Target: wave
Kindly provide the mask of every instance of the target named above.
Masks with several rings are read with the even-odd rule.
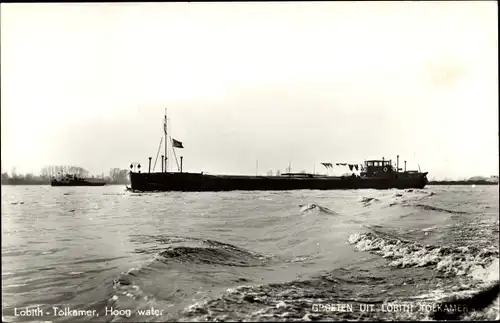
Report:
[[[411,202],[422,200],[435,195],[435,193],[431,191],[409,189],[405,190],[393,190],[391,195],[387,195],[375,197],[369,197],[361,196],[358,201],[365,207],[372,206],[376,204],[380,205],[382,208],[395,206],[396,205],[401,205],[408,206],[412,205]]]
[[[414,199],[423,199],[436,195],[436,193],[432,191],[423,190],[415,189],[407,189],[403,191],[397,191],[391,196],[394,198],[404,197]]]
[[[162,320],[186,321],[250,321],[357,320],[425,320],[431,318],[458,318],[451,312],[442,313],[414,311],[409,313],[403,311],[383,312],[379,310],[372,312],[359,311],[360,306],[376,305],[378,309],[394,302],[411,302],[418,298],[420,302],[435,301],[432,296],[410,297],[414,282],[405,271],[390,275],[373,269],[369,270],[342,268],[309,279],[258,285],[241,285],[214,293],[191,297],[185,302],[172,308],[167,298],[177,304],[179,296],[184,295],[177,285],[169,286],[169,297],[159,297],[153,292],[148,292],[152,277],[160,275],[162,280],[169,279],[161,273],[168,268],[160,266],[173,264],[198,265],[247,267],[266,264],[268,258],[240,247],[214,240],[190,237],[161,235],[157,236],[135,236],[134,239],[142,245],[152,243],[151,247],[138,251],[155,255],[151,260],[124,273],[115,280],[113,288],[115,292],[106,305],[119,309],[156,307],[169,308],[167,316],[161,317]],[[491,272],[498,267],[498,250],[469,247],[440,247],[419,244],[394,235],[375,231],[351,235],[348,240],[357,250],[375,253],[391,260],[391,265],[397,267],[430,267],[451,275],[468,275],[477,280],[498,280]],[[474,317],[490,319],[499,313],[490,302],[496,290],[490,287],[478,292],[461,293],[462,297],[450,297],[460,292],[449,292],[438,299],[442,306],[465,305],[478,310]],[[435,288],[433,281],[426,282],[419,279],[420,290]],[[403,293],[387,290],[387,285],[402,285]],[[337,306],[344,308],[336,311],[318,310],[320,306]],[[249,283],[243,278],[232,283]],[[168,267],[183,271],[184,267]],[[116,316],[115,320],[127,318]],[[158,321],[158,316],[149,318]]]
[[[352,320],[426,320],[436,314],[435,310],[419,310],[419,304],[431,304],[443,307],[464,306],[478,310],[488,307],[495,292],[495,287],[473,294],[469,294],[460,298],[448,299],[439,303],[424,295],[418,299],[391,294],[382,287],[390,282],[398,285],[409,279],[406,274],[395,277],[374,276],[370,273],[353,273],[352,268],[345,268],[336,271],[306,280],[298,280],[282,283],[255,285],[244,285],[229,289],[220,295],[216,297],[198,302],[186,308],[178,314],[175,321],[304,321],[319,320],[323,321]],[[388,306],[406,304],[416,307],[411,311],[384,311]],[[483,317],[488,318],[492,317],[490,312],[483,312]],[[410,285],[406,287],[410,293],[415,287]],[[367,311],[368,306],[373,309]]]
[[[370,205],[374,203],[375,202],[380,202],[380,200],[376,198],[372,197],[360,197],[360,200],[359,200],[365,207]]]
[[[334,304],[351,306],[356,300],[353,295],[348,292],[349,288],[343,288],[345,281],[328,276],[323,276],[307,280],[299,280],[283,283],[256,285],[244,285],[229,289],[217,297],[196,303],[186,308],[175,320],[180,321],[285,321],[336,320],[357,319],[360,315],[359,311],[318,311],[319,305],[326,304],[330,305]],[[370,301],[366,303],[381,303],[381,300]]]
[[[156,236],[139,235],[131,237],[133,241],[144,247],[135,251],[139,254],[151,255],[150,259],[120,274],[113,282],[113,292],[106,305],[118,309],[146,309],[152,306],[156,308],[169,308],[169,312],[175,312],[171,306],[178,307],[183,304],[178,299],[184,299],[188,295],[193,295],[189,299],[200,297],[198,289],[200,285],[170,284],[160,290],[155,286],[155,281],[161,286],[165,280],[176,282],[179,274],[196,277],[196,272],[202,270],[203,274],[201,278],[206,289],[212,289],[215,283],[219,284],[217,277],[223,275],[231,284],[248,281],[241,271],[243,267],[253,267],[266,265],[271,257],[266,256],[226,243],[214,240],[193,237],[161,235]],[[221,267],[242,268],[233,275],[222,274],[227,270]],[[125,319],[125,317],[116,315],[115,319]],[[154,321],[159,317],[151,316]],[[202,288],[205,294],[210,292]],[[197,271],[192,271],[193,266]]]
[[[499,305],[500,283],[496,281],[496,283],[476,293],[464,297],[456,296],[449,297],[449,298],[440,302],[441,308],[448,308],[452,309],[457,308],[462,308],[467,309],[466,314],[464,311],[444,310],[435,311],[430,313],[430,317],[436,320],[457,320],[464,316],[463,320],[490,320],[493,316],[497,322],[499,319]]]
[[[418,189],[405,189],[404,192],[407,193],[415,193],[419,194],[428,195],[432,196],[435,195],[435,192],[426,190]]]
[[[453,283],[444,290],[432,290],[430,294],[426,294],[409,298],[423,300],[428,299],[427,304],[434,304],[433,310],[428,312],[424,319],[449,320],[463,319],[474,320],[490,320],[499,317],[499,296],[500,292],[499,273],[499,255],[498,246],[486,245],[482,243],[469,244],[465,246],[447,245],[440,246],[430,245],[425,245],[371,228],[371,232],[353,234],[348,239],[348,243],[354,246],[357,251],[366,251],[390,260],[389,266],[394,268],[418,268],[436,270],[440,275],[432,275],[441,279],[451,278]],[[461,277],[459,286],[453,277]],[[459,307],[466,310],[459,311],[453,310]],[[442,283],[438,283],[437,286],[443,287]],[[428,228],[421,231],[426,231],[433,228]]]
[[[196,263],[213,264],[237,267],[246,267],[262,265],[264,257],[257,257],[253,254],[242,249],[229,245],[220,245],[218,246],[213,246],[205,248],[181,247],[172,247],[158,254],[164,259],[161,261],[170,261],[174,259],[185,263]]]
[[[264,264],[268,257],[230,244],[214,240],[192,237],[159,235],[161,236],[135,236],[134,240],[138,240],[142,244],[153,243],[152,247],[146,248],[136,249],[136,253],[154,253],[157,261],[165,263],[175,262],[180,263],[192,263],[242,267],[259,266]]]
[[[306,213],[312,211],[316,211],[320,213],[334,215],[338,214],[336,212],[326,207],[313,203],[309,204],[300,204],[299,207],[301,207],[300,213]]]
[[[409,208],[414,208],[426,211],[438,212],[451,214],[462,215],[471,214],[468,212],[443,208],[426,204],[416,203],[412,203],[412,201],[407,201],[409,200],[403,201],[397,201],[392,200],[388,205],[389,207],[398,206]]]
[[[477,279],[481,277],[491,280],[498,280],[498,274],[489,276],[484,274],[480,275],[476,274],[482,270],[492,270],[491,266],[495,265],[495,259],[498,263],[499,251],[494,246],[481,248],[473,246],[468,246],[461,247],[424,245],[387,234],[374,231],[375,232],[357,233],[349,236],[348,243],[354,246],[357,251],[367,251],[381,256],[390,260],[389,266],[400,268],[413,267],[431,267],[440,272],[450,275],[463,276],[467,275]]]
[[[418,311],[409,312],[401,311],[386,312],[379,309],[394,303],[401,303],[406,301],[410,304],[424,304],[427,298],[433,299],[424,295],[417,303],[410,296],[414,290],[416,281],[409,277],[406,271],[391,275],[375,270],[361,270],[361,268],[342,268],[309,279],[286,282],[256,285],[243,285],[228,289],[220,294],[199,301],[174,314],[174,321],[262,321],[359,320],[427,320],[434,315],[439,319],[448,313],[452,319],[454,312]],[[478,272],[481,264],[490,264],[484,267],[487,272],[491,272],[496,262],[498,267],[498,251],[469,248],[424,246],[393,235],[377,232],[370,232],[349,237],[351,243],[361,250],[378,253],[387,258],[391,258],[394,267],[433,267],[438,270],[454,275],[461,274],[453,268],[459,268],[476,279],[480,279]],[[461,291],[448,293],[440,298],[439,306],[468,306],[477,310],[476,317],[490,319],[499,313],[491,308],[491,300],[496,289],[487,288],[479,292],[475,291],[467,293]],[[436,287],[433,280],[424,281],[420,279],[417,287],[431,290]],[[388,285],[401,285],[404,292],[387,290]],[[377,311],[360,311],[360,306],[376,306]],[[320,310],[322,306],[339,306],[338,310]],[[463,295],[460,299],[449,295]],[[467,260],[471,265],[467,269]]]
[[[426,211],[434,211],[447,213],[454,214],[469,214],[468,212],[453,210],[446,209],[433,206],[424,204],[403,204],[403,206],[408,207],[414,207],[419,208]]]

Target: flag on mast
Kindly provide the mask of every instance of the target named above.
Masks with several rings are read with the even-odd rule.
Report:
[[[332,163],[321,163],[324,167],[328,169],[329,168],[333,168],[333,167]]]
[[[182,142],[178,141],[173,138],[172,139],[172,144],[174,148],[184,148]]]

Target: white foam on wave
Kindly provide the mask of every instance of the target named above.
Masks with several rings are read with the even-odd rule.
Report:
[[[385,193],[381,195],[371,197],[361,196],[358,201],[363,204],[365,207],[377,205],[382,208],[391,207],[395,205],[401,205],[410,202],[429,198],[431,196],[435,195],[435,193],[430,191],[412,189],[402,190],[396,189],[390,191],[390,194]]]
[[[480,265],[473,265],[470,269],[469,276],[474,279],[482,281],[487,283],[491,283],[499,280],[499,274],[500,268],[499,263],[499,259],[497,258],[490,264],[484,267]]]
[[[442,247],[426,246],[390,237],[382,237],[372,233],[352,234],[348,239],[348,243],[353,245],[356,250],[371,252],[392,260],[388,265],[401,268],[410,267],[414,267],[433,266],[438,271],[459,276],[468,275],[473,278],[485,282],[489,282],[494,280],[498,280],[498,251],[493,248],[489,250],[484,249],[479,252],[474,253],[467,247]]]
[[[424,300],[427,302],[438,302],[446,299],[452,297],[460,298],[467,297],[471,296],[478,292],[478,290],[466,290],[454,291],[439,289],[428,291],[430,292],[422,294],[415,296],[409,298],[411,299],[420,300]]]

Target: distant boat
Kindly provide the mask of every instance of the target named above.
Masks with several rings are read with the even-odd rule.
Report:
[[[51,181],[51,186],[102,186],[106,185],[106,181],[102,179],[88,178],[83,178],[76,175],[71,175],[67,175],[59,178],[54,177]]]
[[[178,172],[168,172],[164,166],[164,159],[167,154],[167,118],[165,114],[164,130],[165,134],[165,153],[162,157],[162,172],[151,172],[151,157],[149,157],[149,167],[148,172],[141,172],[139,163],[137,171],[130,170],[131,191],[220,191],[243,190],[336,190],[359,189],[387,189],[396,188],[400,189],[423,188],[428,184],[427,172],[413,171],[406,171],[406,160],[404,170],[399,167],[399,155],[395,166],[391,161],[384,158],[377,160],[366,160],[363,165],[353,165],[345,163],[337,163],[336,166],[347,166],[351,169],[361,167],[361,171],[358,176],[353,173],[346,176],[331,176],[302,173],[293,173],[289,172],[278,176],[266,176],[212,175],[200,173],[188,173],[182,172],[183,157],[180,157],[180,165]],[[183,143],[170,137],[174,157],[177,162],[174,148],[184,148]],[[321,163],[327,168],[333,168],[332,163]]]

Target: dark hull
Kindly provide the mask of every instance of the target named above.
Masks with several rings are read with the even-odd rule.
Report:
[[[51,186],[103,186],[107,184],[104,182],[68,182],[52,181],[51,184]]]
[[[237,176],[215,175],[207,175],[196,173],[142,173],[130,172],[131,189],[135,191],[221,191],[244,190],[334,190],[361,189],[387,189],[396,188],[400,189],[415,188],[424,188],[428,181],[425,173],[415,174],[411,176],[396,175],[391,177],[382,178],[370,177],[326,177],[298,178],[282,176]]]

